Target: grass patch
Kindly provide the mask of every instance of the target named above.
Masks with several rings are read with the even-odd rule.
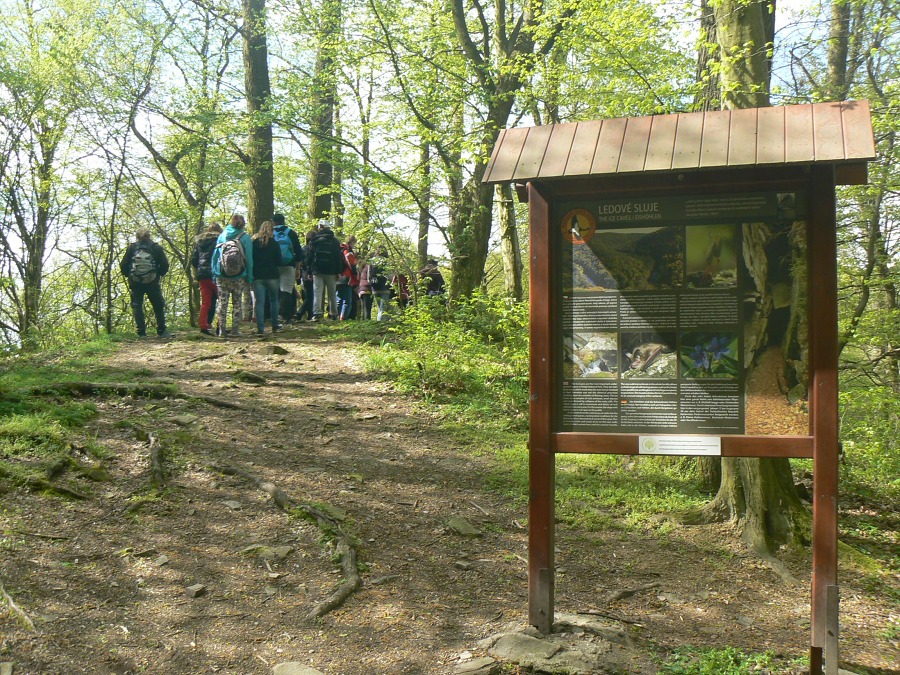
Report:
[[[667,661],[660,666],[659,675],[747,675],[751,673],[767,670],[771,671],[777,667],[776,661],[772,653],[768,652],[761,654],[746,654],[729,646],[723,649],[698,649],[690,647],[676,649]]]
[[[7,459],[24,458],[52,458],[66,453],[69,447],[68,432],[58,421],[43,413],[28,415],[14,415],[0,421],[0,456]]]
[[[696,486],[696,481],[682,465],[655,458],[628,458],[628,466],[618,456],[598,455],[559,455],[556,464],[556,517],[574,528],[592,531],[621,527],[637,529],[666,527],[659,520],[659,514],[677,513],[702,504],[706,498]],[[523,506],[528,502],[528,451],[524,434],[513,437],[504,429],[490,440],[490,432],[479,429],[481,451],[489,450],[497,461],[486,479],[486,485],[491,489],[508,497]],[[449,428],[462,441],[467,435],[457,427]]]

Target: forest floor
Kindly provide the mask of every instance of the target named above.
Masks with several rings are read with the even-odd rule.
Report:
[[[17,612],[0,604],[0,662],[13,662],[15,675],[60,673],[265,674],[280,662],[299,661],[330,675],[452,673],[460,660],[483,655],[478,641],[527,620],[527,501],[499,494],[485,481],[499,460],[470,435],[452,434],[429,409],[365,374],[350,345],[319,339],[315,327],[305,325],[269,338],[144,340],[124,343],[103,365],[128,381],[175,383],[180,391],[237,404],[229,410],[198,399],[103,396],[95,399],[98,413],[83,430],[85,440],[101,447],[106,455],[92,481],[71,471],[58,478],[84,500],[16,489],[0,496],[0,582]],[[724,526],[672,527],[654,530],[617,527],[595,533],[558,527],[556,605],[558,612],[595,611],[631,636],[635,649],[626,671],[652,674],[671,651],[688,645],[774,652],[787,672],[800,673],[809,642],[809,556],[802,555],[783,561],[800,582],[792,586],[744,549],[735,533]],[[895,601],[885,603],[868,590],[864,575],[842,572],[842,665],[858,673],[900,673]],[[362,586],[338,608],[311,622],[304,618],[343,578],[330,535],[312,522],[280,509],[247,475],[275,484],[294,502],[311,505],[330,514],[352,538],[359,554]],[[158,435],[169,475],[162,491],[151,489],[147,432]],[[466,519],[481,536],[462,536],[447,523],[454,515]],[[220,470],[227,465],[245,473],[228,476]],[[526,672],[506,664],[504,672]]]

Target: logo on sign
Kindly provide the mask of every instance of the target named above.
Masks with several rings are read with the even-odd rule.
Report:
[[[564,239],[570,243],[578,245],[584,244],[590,240],[596,231],[597,224],[596,219],[593,214],[585,209],[574,209],[566,213],[562,220],[561,227],[561,231]]]

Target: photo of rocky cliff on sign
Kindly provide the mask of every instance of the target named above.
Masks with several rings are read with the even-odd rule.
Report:
[[[571,290],[612,290],[625,291],[673,289],[682,285],[684,273],[684,260],[683,249],[684,227],[666,226],[598,230],[590,239],[582,244],[572,245],[567,252],[571,257]]]

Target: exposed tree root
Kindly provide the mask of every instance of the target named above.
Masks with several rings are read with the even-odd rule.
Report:
[[[634,589],[624,589],[611,593],[604,599],[604,603],[607,604],[631,597],[639,593],[657,588],[661,585],[660,582],[653,582]]]
[[[358,569],[356,549],[350,536],[345,533],[337,520],[312,505],[302,503],[294,504],[285,492],[272,483],[266,481],[240,468],[230,465],[214,465],[212,468],[221,473],[242,478],[270,496],[278,507],[287,513],[293,510],[300,511],[336,540],[336,554],[340,560],[344,581],[336,587],[328,597],[314,606],[304,617],[307,622],[315,621],[343,604],[362,584]]]
[[[188,394],[179,392],[175,386],[167,384],[140,383],[136,384],[114,383],[96,383],[95,382],[63,382],[33,387],[24,391],[29,394],[39,396],[52,396],[62,394],[67,394],[71,396],[92,397],[107,395],[129,396],[154,399],[175,398],[185,400],[198,400],[217,407],[232,409],[242,409],[242,405],[200,394]]]
[[[196,400],[201,401],[213,406],[228,409],[244,409],[244,407],[236,403],[204,395],[192,394],[186,395],[178,394],[177,397],[186,400]]]
[[[50,491],[68,497],[80,500],[88,500],[89,496],[71,489],[64,486],[58,485],[42,479],[34,477],[29,477],[24,480],[24,485],[34,492],[43,491]]]
[[[30,617],[16,604],[11,596],[6,591],[1,580],[0,583],[0,596],[6,604],[11,614],[17,617],[30,629],[35,632],[39,632]]]
[[[149,437],[150,481],[153,486],[158,489],[164,486],[166,482],[166,473],[164,463],[164,454],[163,449],[157,434],[150,432]]]
[[[340,558],[345,579],[326,599],[314,606],[312,610],[305,616],[306,621],[311,622],[323,616],[329,612],[341,606],[361,585],[361,581],[357,567],[357,558],[355,548],[349,543],[349,538],[343,535],[337,544],[336,553]]]
[[[782,562],[772,555],[767,552],[763,551],[754,550],[754,553],[758,555],[760,559],[776,573],[786,585],[799,585],[800,581],[792,574]]]
[[[134,384],[118,383],[100,383],[80,381],[73,382],[61,382],[33,387],[25,391],[33,395],[51,396],[61,394],[67,394],[75,396],[90,397],[105,395],[131,396],[141,398],[161,399],[168,397],[179,396],[177,389],[173,385],[165,384],[138,383]]]
[[[188,364],[201,361],[212,360],[222,358],[228,355],[227,353],[218,353],[214,354],[201,355],[187,360],[185,363]]]

